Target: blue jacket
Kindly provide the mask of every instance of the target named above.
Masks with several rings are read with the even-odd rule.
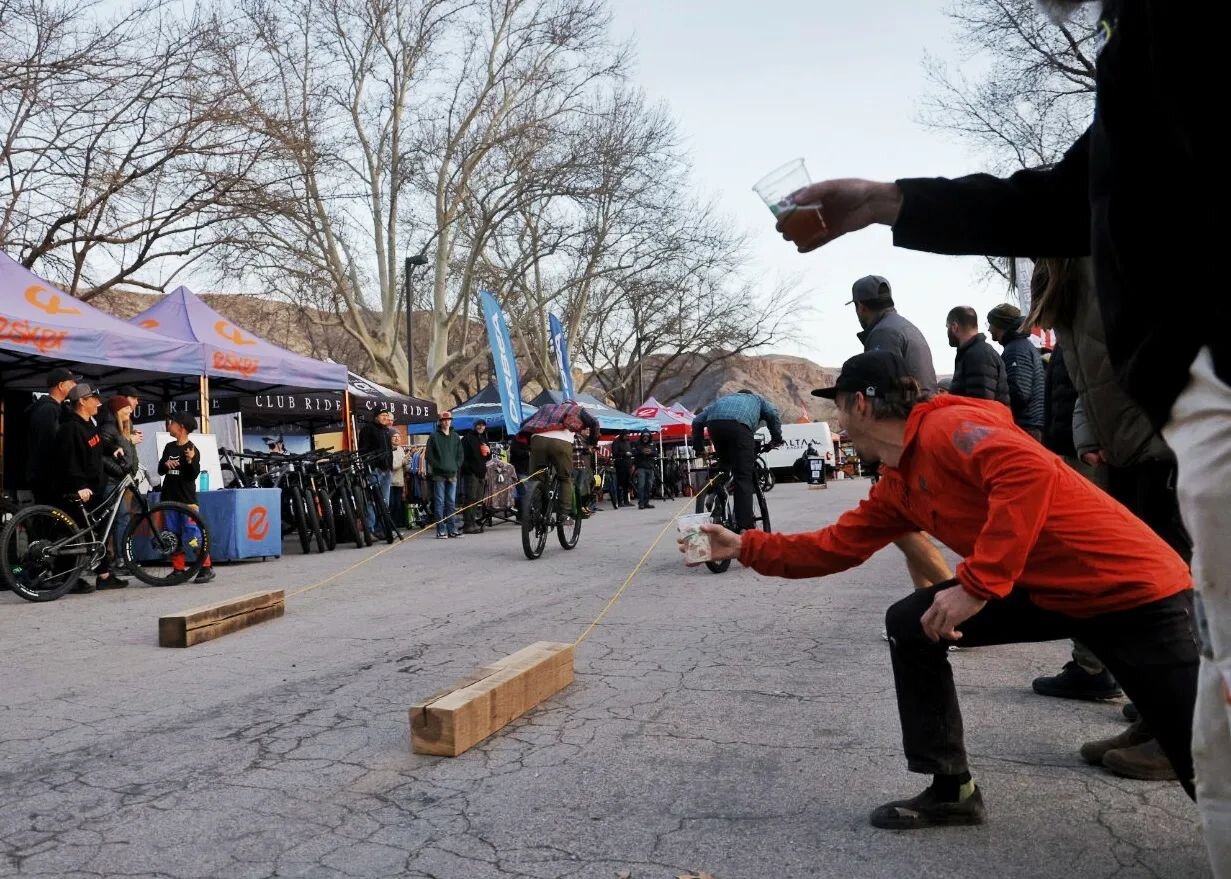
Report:
[[[728,420],[737,421],[755,431],[762,420],[765,422],[775,443],[782,440],[782,428],[780,414],[774,405],[764,398],[756,394],[736,393],[720,397],[695,416],[692,424],[694,443],[701,446],[704,427],[713,421]]]
[[[1044,423],[1044,400],[1046,376],[1040,353],[1027,336],[1017,332],[1008,332],[1002,338],[1003,358],[1009,386],[1010,405],[1015,423],[1023,429],[1042,430]]]

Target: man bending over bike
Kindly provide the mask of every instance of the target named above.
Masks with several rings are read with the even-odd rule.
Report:
[[[707,427],[721,468],[731,471],[734,482],[734,509],[737,526],[742,531],[754,528],[753,502],[756,459],[758,452],[758,445],[754,434],[761,421],[765,422],[771,434],[771,448],[783,445],[781,416],[772,403],[746,388],[734,394],[720,397],[695,416],[692,425],[693,441],[695,448],[704,449],[704,433]]]
[[[520,433],[529,438],[530,454],[530,471],[534,473],[546,467],[549,462],[555,467],[561,490],[560,496],[564,514],[572,515],[575,510],[575,499],[572,476],[574,439],[578,435],[584,435],[591,446],[597,445],[600,435],[599,424],[593,416],[573,400],[544,405],[522,425]],[[577,509],[575,513],[585,519],[589,516]]]

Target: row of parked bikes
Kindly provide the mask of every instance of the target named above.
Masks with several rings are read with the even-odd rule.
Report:
[[[252,487],[280,488],[282,500],[282,525],[284,534],[295,534],[304,553],[333,551],[340,543],[352,543],[357,548],[370,547],[379,534],[388,544],[404,538],[388,507],[388,499],[376,488],[370,461],[372,456],[348,451],[317,450],[301,454],[242,452],[219,448],[222,469],[230,470],[234,477],[229,487],[239,488]]]

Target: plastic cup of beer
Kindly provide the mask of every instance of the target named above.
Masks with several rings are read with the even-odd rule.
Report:
[[[797,191],[811,184],[811,179],[805,165],[804,159],[800,158],[787,163],[766,175],[754,185],[754,189],[776,217],[781,217],[801,207],[820,209],[820,204],[799,205],[790,197]]]
[[[702,532],[700,527],[713,521],[711,516],[707,513],[682,515],[677,520],[677,529],[684,541],[684,552],[686,564],[697,564],[711,560],[711,547],[709,535]]]

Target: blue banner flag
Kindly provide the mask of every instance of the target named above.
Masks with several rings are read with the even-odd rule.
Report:
[[[481,291],[480,299],[493,359],[496,381],[507,433],[511,435],[518,431],[524,419],[521,404],[519,375],[509,329],[500,305],[489,291]]]
[[[551,343],[554,354],[560,370],[561,388],[565,400],[575,400],[576,396],[570,362],[567,350],[567,342],[561,322],[554,314],[549,314],[549,323]]]

